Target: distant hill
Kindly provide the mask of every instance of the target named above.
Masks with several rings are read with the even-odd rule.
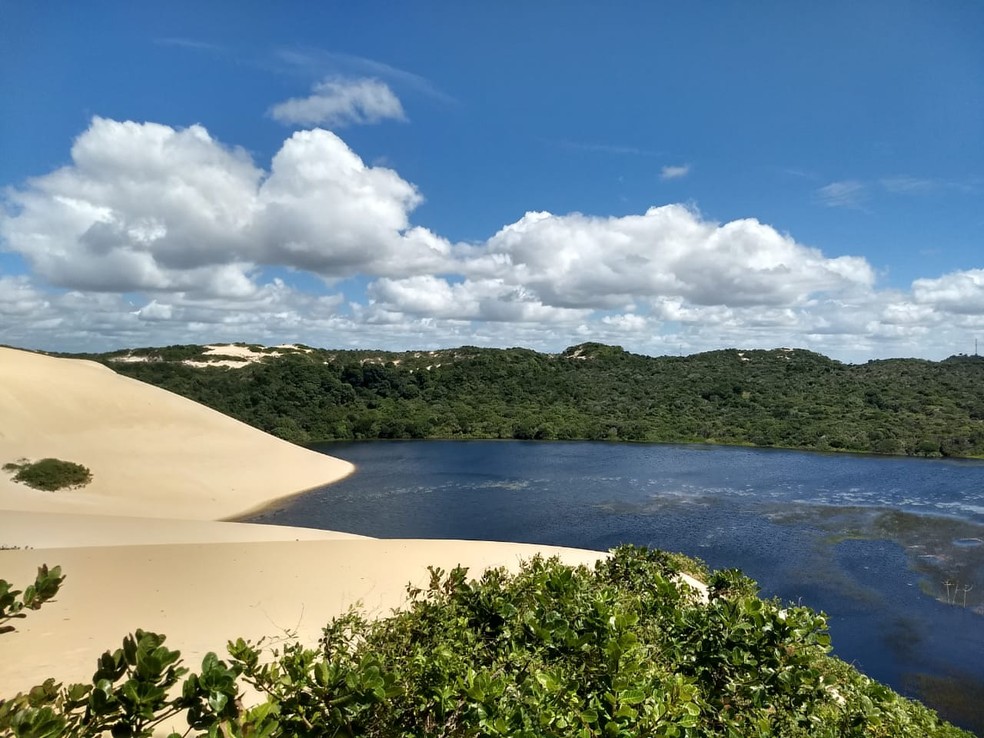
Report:
[[[87,355],[121,373],[175,392],[289,440],[302,443],[338,439],[423,438],[595,439],[654,442],[694,442],[927,456],[984,456],[984,356],[955,356],[940,362],[897,358],[851,366],[803,349],[720,350],[683,357],[648,357],[629,353],[619,347],[587,342],[553,355],[525,349],[493,349],[470,347],[433,351],[324,350],[303,346],[172,346]]]

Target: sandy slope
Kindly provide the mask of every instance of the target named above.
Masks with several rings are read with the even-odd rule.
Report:
[[[570,563],[591,563],[599,557],[597,552],[475,541],[422,541],[351,539],[343,540],[163,545],[8,551],[0,552],[0,567],[5,577],[21,581],[32,579],[39,563],[60,564],[68,577],[57,599],[18,623],[16,632],[0,635],[0,695],[14,694],[53,675],[66,680],[89,680],[100,652],[118,646],[123,636],[138,627],[167,634],[169,645],[182,651],[189,665],[200,666],[202,656],[211,649],[222,656],[227,639],[240,636],[255,639],[281,636],[287,631],[295,632],[303,643],[315,645],[325,622],[360,601],[367,613],[384,614],[405,601],[405,584],[426,585],[428,564],[448,569],[459,563],[475,571],[498,565],[512,566],[538,552],[559,553]]]
[[[286,443],[170,393],[117,375],[101,365],[0,348],[0,462],[53,456],[87,465],[95,480],[85,489],[52,493],[30,490],[0,473],[0,545],[28,547],[21,550],[0,550],[0,577],[22,587],[31,581],[39,564],[61,565],[68,578],[57,600],[16,623],[17,631],[0,635],[0,697],[25,690],[51,676],[64,681],[90,679],[98,655],[138,627],[163,632],[193,666],[210,649],[222,654],[227,638],[277,636],[289,630],[313,645],[325,621],[360,601],[369,613],[384,614],[404,601],[406,583],[424,584],[429,564],[449,569],[460,563],[476,572],[490,566],[514,565],[536,553],[557,554],[570,563],[590,563],[602,553],[492,542],[374,540],[330,531],[215,522],[346,476],[352,465]]]
[[[363,539],[367,537],[341,532],[295,527],[161,518],[88,515],[83,518],[74,513],[44,513],[4,510],[0,514],[0,545],[19,548],[54,549],[100,546],[122,546],[219,542],[242,543],[272,541]]]
[[[114,373],[109,368],[90,362],[56,358],[0,347],[0,463],[51,456],[87,465],[93,473],[93,482],[84,489],[55,495],[30,489],[11,482],[8,475],[0,473],[0,509],[48,511],[214,520],[236,516],[282,497],[335,481],[353,470],[349,463],[302,449],[179,396]]]

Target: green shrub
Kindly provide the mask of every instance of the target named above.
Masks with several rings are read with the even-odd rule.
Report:
[[[284,737],[291,736],[450,737],[505,736],[512,738],[628,738],[638,736],[689,738],[970,738],[921,705],[904,698],[830,655],[825,615],[754,596],[755,583],[732,571],[715,574],[707,602],[695,589],[677,582],[682,561],[661,552],[626,546],[591,570],[536,557],[514,575],[496,568],[471,581],[465,569],[432,570],[428,587],[409,590],[409,605],[389,617],[371,621],[355,610],[329,623],[316,650],[294,642],[270,653],[241,639],[229,644],[230,665],[208,653],[198,674],[185,675],[178,653],[163,647],[163,636],[140,631],[124,640],[123,648],[101,656],[92,684],[63,687],[51,681],[0,704],[0,736],[42,737],[149,736],[183,712],[189,729],[171,735]],[[240,679],[265,700],[249,710],[241,707]]]
[[[8,471],[14,471],[14,480],[25,484],[33,488],[48,491],[54,491],[66,488],[75,488],[84,486],[91,481],[92,475],[89,469],[83,465],[54,458],[46,458],[36,462],[25,462],[17,464],[5,464],[4,469]]]
[[[591,737],[672,736],[690,738],[881,736],[885,738],[965,737],[969,735],[943,722],[931,711],[870,680],[830,655],[825,616],[806,608],[758,599],[754,582],[731,570],[713,576],[709,602],[676,578],[685,564],[678,556],[626,546],[591,570],[536,557],[514,575],[496,569],[471,582],[464,569],[433,570],[429,587],[411,591],[409,607],[388,618],[372,622],[353,612],[329,624],[318,651],[290,644],[271,661],[257,648],[242,641],[229,645],[234,665],[250,685],[269,698],[263,714],[272,735]]]
[[[182,683],[181,679],[189,670],[181,665],[180,653],[164,647],[165,636],[138,630],[123,639],[122,648],[105,652],[100,658],[91,684],[75,684],[65,687],[51,679],[9,700],[0,700],[0,736],[19,738],[100,738],[107,735],[122,738],[149,738],[182,713],[189,730],[201,730],[200,736],[255,736],[268,738],[270,734],[227,732],[239,714],[237,680],[238,672],[230,669],[212,653],[206,654],[199,674],[191,674]],[[171,694],[180,683],[178,695]]]

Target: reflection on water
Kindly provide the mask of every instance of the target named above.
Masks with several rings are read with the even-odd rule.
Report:
[[[605,550],[625,542],[679,551],[704,560],[713,568],[739,567],[759,582],[765,595],[797,601],[828,613],[836,654],[900,691],[921,698],[961,724],[984,734],[984,716],[965,709],[984,689],[984,547],[974,543],[984,540],[984,463],[831,455],[724,447],[628,445],[599,443],[461,442],[380,442],[327,444],[322,450],[355,463],[359,470],[346,480],[295,500],[254,519],[261,522],[315,526],[376,536],[512,540]]]

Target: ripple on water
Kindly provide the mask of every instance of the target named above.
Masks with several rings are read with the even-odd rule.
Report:
[[[984,540],[976,537],[968,537],[966,538],[958,538],[953,541],[953,545],[962,548],[972,548],[984,545]]]

